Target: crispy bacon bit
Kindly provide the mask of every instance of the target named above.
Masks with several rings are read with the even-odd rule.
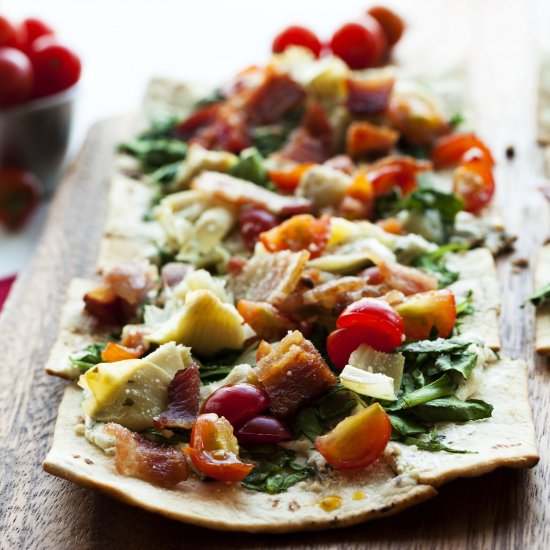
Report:
[[[287,143],[279,154],[282,158],[300,163],[314,163],[319,164],[324,162],[329,156],[326,151],[321,139],[313,136],[304,128],[297,128],[291,135]]]
[[[146,298],[149,291],[154,287],[157,276],[157,272],[155,268],[146,262],[129,262],[112,268],[104,274],[104,284],[117,295],[131,305],[137,305],[143,302]]]
[[[394,289],[402,292],[407,295],[415,294],[419,292],[424,292],[430,290],[436,290],[438,286],[437,278],[416,268],[406,266],[395,263],[380,262],[378,266],[385,283]]]
[[[247,205],[253,205],[281,216],[310,212],[312,207],[310,200],[299,197],[279,195],[252,183],[225,174],[214,172],[204,172],[194,180],[190,187],[201,191],[215,199],[240,206]]]
[[[252,328],[260,338],[270,341],[281,339],[288,331],[298,328],[298,324],[288,316],[279,311],[276,307],[266,302],[256,302],[245,300],[240,300],[237,305],[237,309],[247,324],[251,326]]]
[[[85,303],[85,310],[99,322],[106,324],[116,324],[121,325],[126,323],[130,318],[133,311],[131,307],[111,290],[102,286],[100,286],[86,293],[83,299]]]
[[[281,302],[294,290],[309,258],[309,253],[305,251],[299,252],[282,251],[278,253],[255,255],[248,261],[239,275],[230,274],[229,283],[236,301],[243,300],[267,302],[277,306]]]
[[[228,273],[231,275],[235,276],[241,273],[247,263],[247,259],[242,257],[231,257],[228,261],[227,265]]]
[[[294,413],[301,407],[306,404],[326,390],[336,384],[337,380],[313,344],[304,338],[298,330],[290,333],[278,343],[273,345],[270,352],[259,360],[257,368],[257,375],[258,379],[271,399],[271,408],[274,413],[283,416],[287,416]]]
[[[346,135],[346,151],[350,156],[354,157],[367,154],[386,153],[394,147],[399,137],[399,133],[389,128],[374,125],[367,122],[353,122],[348,128]]]
[[[331,309],[338,303],[340,298],[343,293],[359,290],[366,286],[365,280],[361,278],[352,276],[346,276],[328,281],[314,288],[303,293],[304,304],[314,304],[319,305],[325,308]]]
[[[191,267],[190,265],[178,262],[169,262],[162,267],[161,272],[161,279],[164,286],[171,288],[175,287],[179,283],[184,279],[186,275],[189,271]]]
[[[346,83],[348,91],[348,97],[346,103],[348,110],[355,115],[375,115],[384,113],[388,105],[390,96],[393,89],[395,79],[391,76],[387,76],[376,79],[366,80],[348,79]]]
[[[106,433],[116,438],[115,451],[115,465],[118,473],[125,476],[138,478],[163,487],[172,487],[188,478],[188,473],[186,459],[181,449],[165,445],[156,444],[129,430],[118,424],[108,423],[105,429]]]
[[[168,409],[153,420],[156,428],[168,428],[191,429],[195,420],[199,413],[200,397],[199,393],[201,384],[199,370],[196,365],[192,365],[187,368],[179,371],[175,375],[168,388]]]
[[[178,125],[176,129],[176,136],[181,139],[188,139],[191,137],[200,129],[211,124],[216,117],[221,105],[217,103],[205,107],[196,111]]]
[[[332,147],[332,129],[330,121],[324,108],[317,102],[311,102],[308,106],[302,124],[305,129],[310,135],[319,139],[323,145],[325,153],[329,153]]]
[[[277,122],[289,111],[300,104],[304,99],[306,94],[303,88],[286,74],[278,74],[273,71],[269,71],[266,75],[264,82],[253,91],[244,106],[244,109],[254,123],[260,125],[271,124]]]

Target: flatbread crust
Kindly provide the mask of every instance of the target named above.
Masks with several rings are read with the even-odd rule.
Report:
[[[536,351],[541,354],[550,355],[550,304],[546,304],[538,307],[536,311],[536,334],[535,341]],[[536,265],[534,281],[534,288],[538,289],[550,282],[550,244],[541,247],[539,251]]]

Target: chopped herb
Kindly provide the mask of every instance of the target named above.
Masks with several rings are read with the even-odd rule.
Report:
[[[448,269],[444,262],[446,253],[467,250],[468,244],[458,244],[454,243],[439,247],[437,250],[417,256],[413,261],[414,266],[421,268],[434,274],[438,280],[439,288],[445,288],[459,279],[459,273],[455,271]]]
[[[81,351],[70,356],[69,357],[71,364],[79,368],[84,373],[99,363],[103,362],[101,355],[107,344],[105,343],[92,343]]]
[[[160,167],[151,173],[149,177],[152,183],[161,184],[167,184],[172,183],[175,179],[180,168],[182,164],[181,160]]]
[[[187,151],[187,145],[183,142],[176,139],[136,139],[119,145],[119,151],[133,156],[139,160],[145,172],[150,172],[155,170],[168,164],[172,164],[185,158]]]
[[[550,302],[550,282],[548,284],[539,289],[532,294],[525,300],[521,306],[523,308],[528,302],[532,303],[536,307],[537,307],[546,303]]]

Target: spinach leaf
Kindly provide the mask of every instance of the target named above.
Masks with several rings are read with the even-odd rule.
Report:
[[[439,398],[453,394],[457,386],[451,375],[447,373],[434,381],[419,388],[410,393],[406,394],[399,398],[398,402],[402,408],[411,408]]]
[[[84,373],[88,371],[89,369],[102,362],[101,352],[105,349],[107,343],[92,343],[82,350],[68,357],[71,364],[79,368]]]
[[[221,379],[226,377],[230,373],[233,368],[233,365],[223,366],[212,366],[202,365],[199,371],[202,384],[213,382]]]
[[[449,124],[455,128],[456,128],[462,124],[465,120],[465,118],[463,114],[459,112],[458,112],[454,114],[453,114],[449,121]]]
[[[405,436],[399,439],[399,442],[411,446],[417,446],[419,449],[433,452],[440,451],[459,454],[474,454],[470,451],[455,449],[448,447],[441,442],[441,436],[438,436],[436,431],[432,430],[429,435],[429,439],[427,440],[409,436]]]
[[[550,282],[548,284],[539,289],[532,294],[525,300],[521,306],[523,308],[528,302],[532,303],[535,307],[550,302]]]
[[[401,436],[406,436],[419,434],[427,432],[427,428],[418,423],[417,421],[406,416],[395,413],[388,413],[394,434],[395,434],[395,439],[399,440]]]
[[[160,167],[155,170],[151,173],[149,177],[152,183],[159,184],[163,184],[172,183],[175,179],[177,175],[178,171],[182,164],[181,160]]]
[[[457,317],[467,316],[473,314],[475,310],[472,304],[473,300],[473,291],[469,290],[465,296],[456,303],[456,309]]]
[[[133,156],[139,160],[145,172],[150,172],[165,165],[174,163],[185,158],[187,151],[187,145],[183,142],[176,139],[137,139],[123,143],[119,145],[119,151]]]
[[[442,354],[437,357],[433,366],[427,369],[429,374],[435,374],[443,372],[452,371],[462,376],[463,379],[466,380],[477,363],[477,353],[466,350],[464,350],[459,353]]]
[[[464,422],[488,418],[492,415],[493,406],[481,400],[472,399],[465,401],[461,400],[454,396],[436,399],[414,408],[413,412],[416,417],[423,421],[431,423],[442,422]]]
[[[417,256],[413,261],[413,265],[423,269],[432,273],[438,278],[439,288],[445,288],[459,279],[459,273],[448,269],[444,262],[445,256],[448,252],[452,252],[469,249],[467,244],[449,244],[439,247],[437,250]]]
[[[269,180],[268,174],[264,164],[265,159],[263,157],[256,148],[249,148],[242,151],[236,164],[230,169],[230,174],[234,176],[251,182],[264,187],[268,186]]]
[[[315,474],[315,470],[311,467],[295,462],[295,452],[273,445],[254,446],[247,448],[247,453],[254,460],[258,461],[258,465],[253,469],[243,481],[242,485],[247,488],[252,490],[274,494],[282,492],[286,490],[292,485]]]
[[[426,340],[406,343],[398,348],[399,352],[411,355],[423,356],[422,354],[444,353],[453,352],[458,352],[468,347],[472,344],[479,344],[480,342],[476,340],[467,338],[458,338],[442,339],[430,341]]]
[[[422,214],[431,209],[438,211],[443,221],[452,226],[457,213],[461,211],[464,207],[464,203],[457,197],[451,193],[445,193],[427,185],[418,188],[403,199],[401,206],[402,209],[418,212]]]

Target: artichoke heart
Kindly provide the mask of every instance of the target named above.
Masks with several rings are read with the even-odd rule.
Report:
[[[308,262],[308,267],[332,273],[341,274],[353,274],[373,263],[370,254],[367,252],[355,252],[357,253],[345,254],[328,254],[315,259]]]
[[[167,406],[167,393],[168,387],[173,377],[164,370],[151,362],[140,359],[132,359],[111,363],[100,363],[81,376],[78,384],[87,391],[82,405],[84,413],[96,420],[103,422],[113,422],[118,423],[133,431],[140,431],[153,426],[153,418],[163,412]]]
[[[189,347],[186,347],[180,344],[176,345],[173,341],[162,345],[143,359],[151,363],[164,370],[172,379],[175,375],[177,371],[185,369],[193,364],[193,360],[191,356],[191,351]]]
[[[208,357],[223,349],[239,349],[243,347],[245,337],[242,318],[234,306],[224,303],[211,291],[204,289],[187,292],[184,307],[149,335],[149,341],[160,344],[172,341],[189,346],[200,355]]]

